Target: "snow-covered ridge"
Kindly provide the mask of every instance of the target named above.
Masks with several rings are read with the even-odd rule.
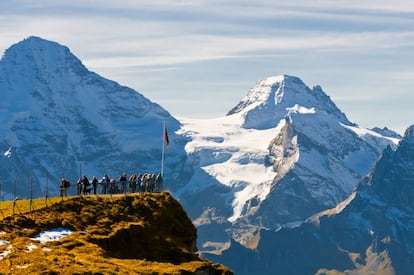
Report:
[[[318,225],[319,225],[319,219],[323,216],[327,216],[336,215],[340,213],[355,199],[356,193],[354,190],[348,198],[341,202],[337,205],[334,208],[323,211],[314,215],[307,220],[307,221],[312,222]]]
[[[370,130],[371,129],[366,129],[355,126],[346,125],[342,124],[342,126],[356,133],[359,137],[368,141],[373,139],[374,138],[378,139],[379,140],[388,140],[393,144],[393,148],[396,148],[401,139],[399,138],[387,136],[382,135],[376,131]]]

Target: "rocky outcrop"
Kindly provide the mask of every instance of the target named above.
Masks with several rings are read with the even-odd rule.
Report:
[[[197,233],[195,228],[182,207],[169,193],[159,193],[112,197],[77,197],[68,199],[30,213],[8,216],[0,220],[0,243],[0,254],[8,248],[3,246],[3,242],[8,244],[13,253],[0,257],[0,273],[6,273],[25,265],[25,273],[40,273],[46,270],[51,273],[59,270],[59,274],[92,273],[99,271],[105,274],[121,273],[126,274],[147,274],[148,266],[152,267],[151,274],[178,274],[199,272],[201,274],[233,274],[230,270],[220,265],[211,263],[199,258],[196,245]],[[70,235],[55,241],[43,242],[32,238],[45,231],[52,230],[57,228],[63,228],[71,232]]]

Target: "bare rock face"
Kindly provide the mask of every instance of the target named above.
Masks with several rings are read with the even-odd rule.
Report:
[[[371,178],[370,187],[380,194],[381,198],[387,202],[387,204],[403,209],[412,210],[414,209],[414,158],[414,126],[410,126],[405,132],[404,138],[401,141],[398,148],[395,152],[389,149],[385,151],[383,156],[377,163],[375,171],[372,173]]]

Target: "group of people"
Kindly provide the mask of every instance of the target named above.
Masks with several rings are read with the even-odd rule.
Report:
[[[115,178],[111,178],[105,173],[102,178],[98,180],[96,176],[93,176],[92,180],[89,180],[87,176],[83,175],[76,183],[77,191],[77,195],[88,195],[92,192],[94,194],[98,194],[98,186],[100,186],[100,194],[120,194],[125,193],[148,192],[158,192],[162,190],[163,180],[161,173],[157,174],[146,173],[137,175],[139,174],[133,173],[128,179],[126,173],[124,173],[116,180]],[[60,184],[60,196],[67,196],[67,190],[72,184],[66,179],[62,178]]]

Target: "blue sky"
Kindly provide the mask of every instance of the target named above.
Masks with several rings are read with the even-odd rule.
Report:
[[[257,81],[266,77],[283,74],[298,76],[309,86],[320,85],[350,120],[364,127],[385,126],[402,133],[414,120],[414,1],[409,0],[345,1],[307,0],[285,1],[263,0],[248,1],[222,0],[192,0],[112,1],[106,0],[92,1],[1,0],[0,5],[0,52],[29,36],[34,35],[66,45],[90,70],[137,90],[153,101],[158,103],[175,116],[201,118],[225,115],[240,100]]]

